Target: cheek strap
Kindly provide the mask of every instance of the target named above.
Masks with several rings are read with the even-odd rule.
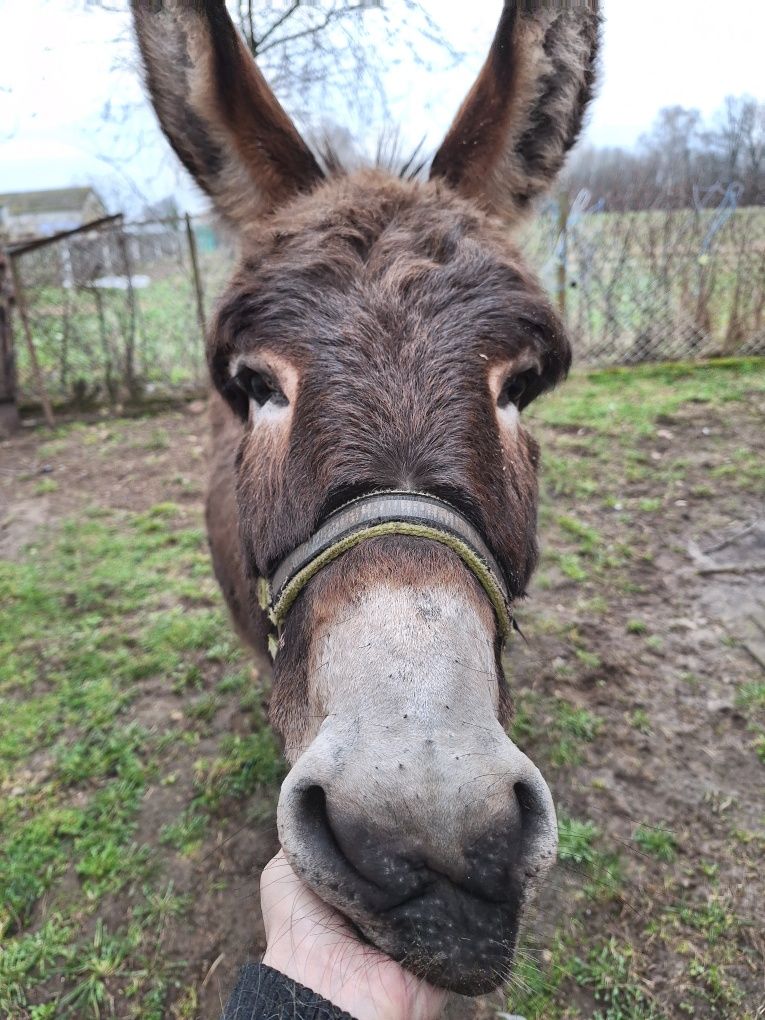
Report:
[[[503,642],[507,639],[513,626],[510,608],[511,599],[503,573],[478,531],[462,514],[445,501],[429,494],[393,491],[373,493],[352,501],[331,514],[308,540],[290,553],[279,565],[269,581],[259,581],[259,600],[275,631],[269,641],[270,654],[275,657],[282,628],[290,609],[309,581],[326,566],[367,539],[399,535],[438,542],[456,553],[482,586],[494,609],[499,637]]]

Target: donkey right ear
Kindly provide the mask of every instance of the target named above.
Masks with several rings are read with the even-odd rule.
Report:
[[[278,102],[235,29],[222,0],[130,0],[149,92],[161,125],[177,155],[202,189],[211,197],[219,213],[232,225],[241,229],[294,195],[315,185],[324,177],[317,161]]]

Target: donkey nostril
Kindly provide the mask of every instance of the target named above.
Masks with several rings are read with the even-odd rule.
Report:
[[[326,795],[324,790],[318,783],[305,787],[301,794],[301,804],[305,819],[319,820],[321,819],[326,820]]]
[[[321,785],[314,783],[302,788],[297,794],[291,815],[297,842],[304,852],[302,876],[310,882],[314,881],[319,887],[341,893],[346,901],[356,904],[363,899],[368,907],[373,904],[375,909],[387,909],[396,896],[397,889],[387,889],[387,870],[379,884],[376,875],[380,845],[353,816],[333,813],[331,799]]]
[[[323,787],[317,784],[313,784],[304,788],[299,797],[298,815],[303,832],[318,852],[337,854],[340,850],[330,824],[327,808],[327,798]]]
[[[516,782],[514,786],[514,792],[519,808],[520,833],[519,844],[519,857],[525,866],[532,860],[534,846],[541,834],[545,819],[545,807],[537,793],[532,786],[524,782]]]
[[[531,788],[525,782],[516,782],[514,785],[514,791],[523,815],[535,812],[537,808],[536,798]]]
[[[355,881],[357,877],[334,831],[329,812],[326,792],[322,786],[314,783],[303,788],[298,795],[294,817],[301,844],[309,850],[311,863],[304,877],[322,876],[322,883],[336,890],[341,882],[349,899],[356,900]]]

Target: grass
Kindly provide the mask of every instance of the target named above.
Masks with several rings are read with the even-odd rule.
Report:
[[[757,758],[765,765],[765,683],[758,680],[743,684],[736,693],[736,707],[747,717],[749,733],[753,734],[753,738],[749,743]]]
[[[19,563],[0,563],[0,595],[4,608],[0,644],[0,754],[2,853],[0,857],[0,1015],[93,1016],[108,1009],[115,986],[131,988],[136,1016],[164,1016],[163,1007],[151,1008],[152,997],[162,1004],[172,965],[157,954],[166,920],[183,914],[183,900],[173,896],[164,873],[168,847],[187,857],[197,852],[218,809],[225,803],[245,802],[259,791],[276,789],[284,766],[257,699],[249,698],[242,715],[250,732],[218,740],[214,753],[201,756],[185,803],[160,827],[156,843],[137,840],[144,799],[150,786],[172,782],[172,748],[189,737],[196,738],[223,699],[241,700],[246,673],[212,581],[202,531],[184,524],[179,507],[165,502],[138,514],[108,511],[64,523],[58,535]],[[167,718],[149,728],[136,721],[144,684],[201,677],[200,664],[221,674],[218,690],[206,692],[176,724]],[[129,889],[134,908],[107,921],[100,914],[104,904]],[[47,903],[40,923],[40,903]]]
[[[674,835],[669,831],[658,828],[650,828],[640,825],[635,831],[633,835],[634,842],[641,851],[663,862],[670,863],[674,860],[677,852],[677,842]]]
[[[755,681],[746,684],[741,687],[737,693],[736,702],[739,707],[748,713],[757,710],[765,710],[765,682],[759,681]]]
[[[648,713],[642,709],[636,709],[630,717],[630,725],[643,734],[647,734],[651,732],[651,722]]]
[[[558,821],[559,838],[558,859],[563,863],[570,863],[578,865],[591,865],[595,863],[597,855],[593,845],[600,834],[594,822],[576,820],[561,816]]]
[[[34,495],[38,496],[47,495],[57,491],[58,489],[58,484],[55,480],[46,478],[40,481],[34,488]]]
[[[664,1014],[649,996],[646,989],[635,975],[635,949],[613,937],[593,947],[585,957],[577,957],[572,968],[573,977],[578,984],[592,990],[597,1007],[591,1020],[659,1020]]]
[[[574,766],[583,760],[585,746],[595,741],[603,729],[603,720],[585,708],[578,707],[560,698],[542,699],[528,692],[522,692],[517,699],[516,712],[511,729],[511,736],[522,746],[528,745],[529,741],[544,744],[544,757],[556,767]]]
[[[646,634],[648,630],[647,624],[643,621],[639,619],[632,619],[628,621],[626,629],[628,633],[638,635]]]
[[[63,428],[46,438],[43,459],[129,455],[168,466],[165,494],[138,513],[95,504],[41,531],[18,561],[0,563],[0,830],[0,1016],[40,1020],[45,1017],[196,1018],[205,1007],[199,956],[192,965],[187,942],[200,896],[253,896],[250,855],[244,878],[224,869],[224,852],[241,826],[270,815],[285,767],[265,719],[268,696],[236,643],[213,579],[197,506],[187,509],[200,489],[199,471],[173,462],[176,424],[164,419],[146,424],[119,421]],[[657,828],[652,802],[634,821],[620,798],[632,786],[616,777],[613,762],[625,745],[642,762],[661,740],[663,720],[649,695],[674,685],[679,707],[707,700],[711,666],[674,657],[678,639],[655,608],[653,553],[671,543],[674,514],[710,512],[709,496],[693,496],[702,477],[714,486],[714,512],[730,519],[760,486],[759,466],[740,443],[705,439],[703,471],[694,466],[693,450],[678,449],[651,460],[657,427],[680,430],[687,417],[721,432],[736,404],[757,403],[765,389],[762,363],[751,360],[708,366],[665,366],[574,375],[565,389],[533,406],[530,425],[543,438],[542,573],[548,589],[520,610],[531,645],[525,672],[514,685],[516,711],[511,734],[550,780],[559,808],[560,865],[550,913],[557,929],[539,944],[524,943],[507,1009],[530,1020],[649,1020],[667,1015],[753,1017],[746,995],[759,962],[745,918],[727,891],[736,882],[756,883],[764,845],[757,823],[722,791],[703,790],[703,860],[683,829]],[[735,702],[749,729],[742,728],[742,755],[765,760],[765,693],[759,679],[742,673]],[[718,644],[711,652],[732,676],[741,652]],[[652,993],[653,982],[672,973],[671,1007]],[[41,489],[52,507],[65,493],[60,476],[57,489]],[[634,691],[629,684],[638,672],[655,686]],[[30,477],[22,494],[34,495],[41,478]]]
[[[597,434],[612,436],[625,435],[632,443],[638,437],[652,434],[657,420],[671,418],[683,413],[690,406],[706,405],[717,408],[739,400],[750,392],[754,395],[765,393],[765,376],[760,358],[711,361],[698,366],[691,363],[675,363],[603,370],[574,378],[573,385],[569,384],[562,400],[556,395],[539,402],[532,416],[551,426],[588,429]]]

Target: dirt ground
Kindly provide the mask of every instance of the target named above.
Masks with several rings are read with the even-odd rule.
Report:
[[[530,598],[518,613],[523,635],[508,653],[508,672],[516,698],[515,739],[542,769],[553,791],[561,823],[561,862],[528,919],[516,981],[506,994],[478,1003],[454,1002],[449,1016],[595,1017],[607,1020],[660,1017],[765,1017],[765,474],[763,464],[765,372],[762,365],[580,376],[532,415],[532,426],[546,455],[540,528],[545,554]],[[261,739],[268,678],[253,678],[237,649],[211,658],[200,643],[184,645],[183,669],[194,670],[192,683],[170,682],[160,669],[130,680],[114,725],[134,724],[152,752],[135,751],[144,763],[127,845],[152,855],[152,874],[89,889],[82,869],[51,864],[51,879],[6,931],[20,945],[58,915],[69,925],[58,955],[26,967],[27,994],[5,990],[19,1017],[95,1014],[123,1016],[215,1017],[242,959],[263,947],[257,893],[258,874],[276,848],[273,814],[280,767],[262,759],[269,778],[213,794],[222,774],[239,782],[228,738]],[[226,629],[218,595],[205,569],[201,516],[205,469],[205,413],[199,404],[149,419],[98,422],[49,434],[38,428],[0,446],[0,555],[11,572],[46,563],[64,527],[102,515],[115,536],[137,520],[140,529],[153,511],[171,536],[197,535],[187,571],[184,559],[170,595],[152,594],[152,625],[187,605]],[[62,749],[82,735],[65,727],[10,756],[1,789],[15,827],[29,824],[29,790],[72,806],[98,794],[123,767],[97,772],[87,781],[60,778]],[[62,994],[84,980],[69,946],[100,946],[98,931],[124,930],[129,944],[92,999]],[[142,906],[167,888],[180,905],[164,912],[151,945]],[[8,706],[48,696],[39,669],[24,691],[0,688]],[[61,610],[86,627],[88,611],[60,582]],[[144,648],[130,629],[142,613],[139,596],[124,612],[125,648]],[[197,826],[191,835],[159,839],[172,818]],[[35,663],[42,661],[47,621],[41,620]],[[263,691],[258,703],[234,674]],[[196,597],[187,579],[199,576]]]

